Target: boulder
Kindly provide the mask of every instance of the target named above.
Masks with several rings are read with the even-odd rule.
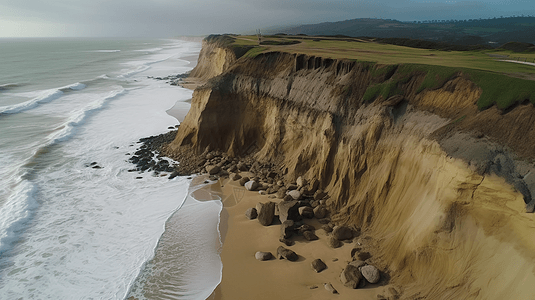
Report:
[[[333,287],[331,283],[324,283],[324,288],[329,292],[333,294],[337,294],[338,293],[336,289]]]
[[[318,179],[312,179],[309,183],[309,187],[308,191],[313,194],[318,190],[320,183]]]
[[[299,200],[301,197],[301,192],[297,190],[293,190],[288,193],[289,197],[290,196],[295,200]]]
[[[294,245],[294,241],[288,239],[280,238],[279,241],[287,246],[291,246]]]
[[[298,189],[297,185],[293,184],[291,184],[287,186],[287,190],[289,191],[296,190]]]
[[[303,233],[304,238],[308,241],[312,241],[320,239],[311,231],[306,231],[304,232]]]
[[[340,276],[341,283],[345,285],[344,286],[355,289],[359,286],[359,282],[364,278],[358,268],[352,265],[347,265],[342,272]]]
[[[333,228],[332,235],[333,237],[339,240],[345,240],[352,239],[353,237],[353,230],[345,226],[336,226]]]
[[[325,218],[328,212],[326,208],[322,205],[319,205],[313,209],[314,215],[314,217],[318,219],[322,219]]]
[[[362,275],[368,282],[373,284],[379,282],[380,278],[380,274],[379,270],[375,267],[371,265],[365,265],[360,268],[360,271]]]
[[[206,171],[207,171],[209,175],[214,175],[218,174],[221,170],[221,168],[219,166],[215,165],[210,165],[206,167]]]
[[[306,179],[305,179],[301,176],[297,178],[296,183],[298,188],[299,188],[303,187],[307,185],[307,183]]]
[[[242,177],[242,176],[236,173],[232,173],[229,178],[233,181],[237,181],[241,179]]]
[[[288,239],[292,237],[294,233],[295,229],[295,224],[293,220],[285,220],[281,225],[281,239]]]
[[[251,180],[249,181],[244,185],[247,190],[250,191],[256,191],[259,187],[259,186],[258,182]]]
[[[280,187],[276,193],[277,198],[282,199],[286,196],[287,189],[284,187]]]
[[[327,268],[326,264],[320,259],[315,259],[311,264],[312,267],[316,273],[318,273],[322,271]]]
[[[338,240],[338,239],[332,237],[332,236],[330,237],[329,238],[328,243],[331,248],[338,248],[342,246],[343,244],[344,243]]]
[[[256,219],[258,215],[256,208],[249,208],[245,213],[246,217],[250,220]]]
[[[356,267],[359,268],[366,265],[367,264],[363,261],[357,260],[355,260],[351,262],[348,264]]]
[[[237,165],[238,170],[243,171],[248,171],[248,168],[246,164],[242,162],[239,162]]]
[[[279,218],[281,222],[285,222],[286,220],[290,220],[297,221],[299,217],[298,207],[299,209],[298,201],[283,201],[278,204]]]
[[[315,227],[309,224],[305,224],[301,225],[298,229],[299,233],[301,233],[301,234],[305,232],[306,231],[315,231]]]
[[[272,224],[274,216],[275,208],[275,203],[270,201],[266,203],[258,203],[257,202],[256,209],[258,213],[258,219],[260,223],[264,226],[268,226]]]
[[[292,196],[288,195],[285,195],[283,199],[283,201],[292,201],[294,200]]]
[[[302,216],[303,218],[312,219],[314,216],[314,212],[312,208],[307,206],[302,206],[304,207],[299,207],[299,211],[298,209],[300,216]]]
[[[243,177],[239,180],[239,184],[242,186],[243,186],[248,182],[250,181],[249,177]]]
[[[298,255],[293,251],[289,249],[279,246],[277,250],[277,255],[278,259],[286,259],[290,261],[297,261],[298,259]]]
[[[333,230],[333,228],[331,224],[324,224],[323,226],[322,224],[322,229],[327,233],[331,233]]]
[[[270,260],[274,257],[273,256],[271,252],[259,252],[261,251],[257,252],[256,251],[255,258],[260,261],[265,261]]]

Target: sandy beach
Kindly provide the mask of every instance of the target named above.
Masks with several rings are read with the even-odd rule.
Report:
[[[257,251],[270,251],[275,257],[279,246],[285,246],[279,241],[280,231],[280,223],[277,219],[272,226],[263,226],[256,220],[249,220],[244,213],[248,208],[253,207],[259,202],[273,201],[279,203],[282,199],[270,199],[265,195],[261,195],[257,192],[248,191],[237,182],[224,177],[217,182],[196,192],[195,198],[204,198],[209,197],[207,193],[221,197],[224,208],[221,213],[220,230],[223,243],[221,257],[223,264],[222,281],[209,299],[322,299],[332,297],[339,299],[377,299],[377,294],[387,294],[388,285],[384,285],[384,281],[377,284],[369,284],[361,289],[352,289],[344,286],[340,281],[340,273],[351,259],[351,251],[357,244],[346,244],[336,249],[330,248],[327,243],[327,235],[324,230],[320,229],[321,225],[316,219],[310,219],[305,222],[315,227],[319,240],[313,241],[307,241],[301,236],[294,237],[295,245],[287,247],[299,255],[298,261],[294,262],[274,258],[268,261],[260,261],[254,258]],[[322,259],[328,268],[317,274],[311,267],[311,262],[318,258]],[[331,283],[339,294],[332,294],[324,288],[323,283]]]

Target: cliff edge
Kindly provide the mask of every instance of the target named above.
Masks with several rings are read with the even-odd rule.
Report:
[[[229,46],[216,42],[205,41],[193,76],[211,80],[195,90],[190,111],[179,128],[176,138],[165,150],[171,156],[186,151],[202,152],[216,150],[235,156],[252,155],[259,163],[274,163],[289,182],[299,177],[319,180],[321,188],[329,192],[330,198],[327,202],[335,222],[360,228],[364,238],[372,237],[378,248],[376,262],[391,272],[391,281],[402,289],[401,299],[530,299],[534,297],[535,241],[529,237],[535,235],[534,207],[535,177],[532,161],[535,157],[535,109],[531,103],[519,103],[505,110],[495,106],[482,110],[477,105],[483,91],[462,69],[428,86],[426,67],[406,65],[386,65],[350,60],[325,58],[293,53],[271,52],[250,56],[238,56]]]

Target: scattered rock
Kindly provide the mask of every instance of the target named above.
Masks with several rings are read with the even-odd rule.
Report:
[[[353,230],[345,226],[335,226],[333,229],[332,233],[332,237],[333,237],[339,240],[345,240],[352,239],[353,237]]]
[[[243,177],[239,180],[239,184],[242,186],[243,186],[248,182],[250,181],[249,177]]]
[[[363,276],[357,267],[356,267],[352,265],[347,265],[342,272],[340,276],[341,283],[345,285],[344,286],[351,288],[356,289],[359,285],[360,280],[362,280]]]
[[[210,165],[206,167],[206,171],[207,171],[209,175],[214,175],[218,174],[221,170],[221,168],[219,166],[215,165]]]
[[[315,227],[309,224],[305,224],[301,225],[298,229],[299,233],[303,234],[303,233],[307,231],[311,231],[313,232],[315,231]]]
[[[338,294],[338,291],[333,287],[331,283],[324,283],[324,288],[328,291],[333,294]]]
[[[236,173],[233,173],[230,175],[230,179],[233,181],[237,181],[241,179],[242,177],[242,176]]]
[[[379,270],[375,267],[371,265],[365,265],[360,268],[360,273],[361,271],[362,275],[368,282],[373,284],[379,282],[380,278],[380,274]]]
[[[247,190],[250,191],[255,191],[257,190],[259,186],[258,182],[251,180],[249,181],[244,185]]]
[[[293,184],[291,184],[287,186],[287,190],[289,191],[296,190],[298,189],[297,185]]]
[[[351,251],[351,257],[354,258],[355,256],[355,254],[359,253],[362,249],[359,247],[355,248],[354,247]]]
[[[288,239],[292,237],[294,233],[295,229],[295,224],[293,220],[285,220],[281,225],[281,239]]]
[[[356,260],[366,261],[367,259],[371,258],[371,254],[368,252],[359,252],[356,254],[356,258],[355,255],[353,258]]]
[[[324,224],[323,226],[322,224],[322,229],[327,233],[331,233],[333,230],[333,228],[331,224]]]
[[[169,176],[169,177],[167,178],[172,179],[176,177],[179,176],[179,172],[177,171],[173,171]]]
[[[287,220],[292,220],[297,221],[299,216],[298,207],[299,209],[298,201],[283,201],[278,204],[279,216],[280,221],[283,222]]]
[[[313,209],[314,215],[314,217],[318,219],[322,219],[325,218],[328,212],[326,208],[322,205],[319,205]]]
[[[300,192],[297,190],[293,190],[288,193],[289,197],[290,196],[295,200],[299,200],[301,197],[301,192]]]
[[[266,203],[257,203],[256,208],[258,215],[258,219],[260,223],[264,226],[268,226],[272,224],[274,216],[275,208],[275,203],[270,201]]]
[[[326,264],[320,259],[315,259],[311,264],[312,268],[318,273],[322,271],[327,268]]]
[[[358,268],[359,268],[366,265],[367,264],[363,261],[359,260],[355,260],[351,262],[350,261],[349,265],[352,265]]]
[[[311,289],[316,289],[319,287],[316,285],[312,285],[307,288]]]
[[[276,194],[277,198],[282,199],[286,196],[287,189],[285,187],[281,187],[281,189],[280,187]]]
[[[318,222],[321,224],[329,224],[331,222],[330,218],[321,218],[323,219],[318,219]]]
[[[245,213],[246,217],[250,220],[256,219],[258,215],[256,208],[249,208]]]
[[[288,239],[280,238],[279,241],[287,246],[291,246],[294,245],[294,241]]]
[[[260,261],[265,261],[270,260],[274,257],[273,256],[271,252],[259,252],[261,251],[257,252],[256,251],[255,258]]]
[[[332,237],[329,237],[328,243],[331,248],[338,248],[342,246],[343,244],[342,242],[335,238],[331,236]]]
[[[302,206],[304,207],[299,207],[299,213],[303,218],[312,219],[314,216],[314,212],[312,208],[307,206]]]
[[[305,231],[303,234],[304,238],[309,241],[312,241],[320,239],[311,231]]]
[[[282,258],[286,259],[290,261],[297,261],[298,259],[298,255],[293,251],[289,249],[279,246],[277,250],[277,255],[278,259],[282,259]]]

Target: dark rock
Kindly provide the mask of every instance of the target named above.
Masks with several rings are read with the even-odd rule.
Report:
[[[311,241],[318,240],[319,238],[311,231],[307,231],[303,232],[303,235],[306,240]]]
[[[298,221],[299,216],[298,209],[298,201],[283,201],[278,204],[279,218],[281,222],[288,220]]]
[[[333,287],[331,283],[324,283],[324,288],[329,292],[333,294],[338,294],[337,290]]]
[[[330,233],[334,230],[333,229],[332,225],[328,224],[324,224],[323,226],[322,224],[322,228],[326,233]]]
[[[295,224],[293,220],[285,220],[281,225],[281,239],[288,239],[292,237],[294,233],[295,229]]]
[[[258,215],[258,219],[260,223],[264,226],[268,226],[272,224],[274,216],[275,208],[275,203],[270,201],[266,203],[257,203],[256,208]]]
[[[342,246],[343,244],[342,242],[335,238],[334,238],[331,236],[330,238],[329,236],[328,243],[331,248],[338,248]]]
[[[250,220],[256,219],[258,215],[256,208],[249,208],[245,213],[246,217]]]
[[[286,196],[287,189],[285,187],[281,187],[281,189],[280,187],[276,194],[277,198],[282,199]]]
[[[365,265],[367,266],[362,266],[360,269],[360,271],[362,275],[368,282],[373,284],[379,282],[380,278],[380,274],[379,270],[375,267],[371,265]]]
[[[244,185],[247,190],[250,191],[255,191],[257,190],[259,186],[258,182],[251,180],[249,181]]]
[[[314,201],[310,201],[310,204],[312,208],[315,208],[319,206],[320,204],[318,200],[312,200]]]
[[[327,268],[326,264],[320,259],[315,259],[311,264],[312,268],[318,273],[322,271]]]
[[[299,233],[303,234],[306,231],[315,231],[315,227],[309,224],[305,224],[301,225],[298,229]]]
[[[290,184],[292,185],[288,185],[287,189],[288,191],[297,190],[298,188],[298,186],[294,184]]]
[[[358,268],[352,265],[347,265],[342,272],[340,276],[341,283],[345,285],[344,286],[355,289],[359,286],[359,282],[364,278]]]
[[[314,216],[314,212],[312,208],[307,206],[303,206],[305,207],[299,207],[299,213],[303,218],[312,219]]]
[[[169,176],[169,177],[167,178],[172,179],[176,177],[179,176],[179,172],[177,171],[173,171]]]
[[[319,287],[316,285],[313,285],[309,286],[309,289],[316,289]]]
[[[353,248],[351,251],[351,256],[352,258],[356,256],[354,255],[358,253],[361,251],[361,248],[357,247],[358,248]]]
[[[230,175],[230,179],[234,181],[237,181],[241,179],[242,178],[241,175],[234,173],[233,173]]]
[[[327,210],[323,205],[319,205],[313,209],[314,215],[315,218],[320,219],[325,218],[327,215]]]
[[[357,260],[365,261],[370,258],[371,258],[371,254],[368,252],[358,252],[353,258]]]
[[[284,195],[283,201],[290,202],[288,201],[292,201],[294,200],[292,196],[288,195],[286,195],[285,197]]]
[[[327,224],[331,222],[330,218],[321,218],[323,219],[318,219],[318,222],[321,224]]]
[[[280,238],[279,241],[287,246],[291,246],[294,245],[294,241],[287,239]]]
[[[339,240],[345,240],[352,239],[353,237],[353,230],[345,226],[336,226],[333,228],[332,235],[333,237]]]
[[[214,175],[218,174],[221,170],[221,168],[219,166],[215,165],[209,165],[211,166],[207,166],[206,169],[209,175]]]
[[[265,261],[270,260],[274,257],[273,256],[271,252],[260,252],[260,251],[255,253],[255,258],[260,261]]]
[[[309,181],[309,188],[308,192],[313,194],[318,190],[320,183],[318,179],[312,179],[310,183]]]
[[[367,264],[363,261],[359,260],[355,260],[351,262],[350,261],[349,265],[352,265],[358,268],[359,268],[366,265]]]
[[[277,250],[277,255],[278,259],[286,259],[290,261],[297,261],[298,259],[298,255],[293,251],[289,249],[279,246]]]
[[[245,176],[247,177],[243,177],[239,180],[239,184],[242,186],[243,186],[248,182],[250,181],[249,177]]]
[[[246,164],[242,162],[240,162],[237,164],[237,168],[241,171],[248,171],[248,169]]]

